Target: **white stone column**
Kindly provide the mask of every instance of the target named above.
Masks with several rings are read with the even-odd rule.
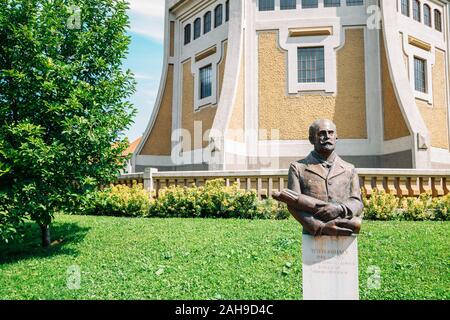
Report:
[[[315,237],[308,235],[303,235],[302,248],[303,288],[303,300],[359,300],[358,269],[358,255],[357,236],[345,237],[335,237],[327,236]]]

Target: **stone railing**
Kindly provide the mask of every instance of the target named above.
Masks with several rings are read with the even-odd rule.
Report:
[[[129,174],[120,176],[117,183],[131,186],[134,183],[142,183],[146,189],[150,191],[157,197],[160,190],[172,186],[200,186],[204,185],[206,181],[216,179],[224,179],[227,186],[236,182],[241,189],[256,191],[260,198],[270,197],[275,192],[283,189],[287,187],[287,180],[288,170],[267,170],[245,171],[209,171],[159,172],[155,169],[148,168],[144,173]],[[450,170],[427,170],[405,169],[358,169],[361,187],[368,197],[371,195],[374,189],[382,190],[400,197],[407,196],[417,196],[423,193],[429,193],[436,197],[448,194],[450,189]]]

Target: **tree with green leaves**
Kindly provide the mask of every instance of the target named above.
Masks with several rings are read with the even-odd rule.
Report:
[[[0,0],[0,240],[7,241],[16,235],[23,221],[30,219],[38,223],[42,232],[42,244],[47,247],[51,242],[49,228],[55,213],[79,207],[85,195],[99,187],[111,183],[127,160],[123,153],[128,145],[123,133],[132,123],[136,110],[128,100],[135,90],[135,82],[131,72],[122,68],[123,61],[126,57],[130,39],[126,32],[129,25],[129,19],[126,12],[130,5],[124,0]]]

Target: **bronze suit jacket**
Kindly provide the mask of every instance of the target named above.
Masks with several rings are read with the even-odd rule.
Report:
[[[345,218],[350,219],[361,214],[363,207],[359,179],[354,166],[346,162],[336,155],[334,162],[329,171],[325,168],[319,160],[310,153],[305,159],[291,163],[288,178],[288,188],[300,194],[304,194],[326,202],[342,205],[344,209],[344,214]]]

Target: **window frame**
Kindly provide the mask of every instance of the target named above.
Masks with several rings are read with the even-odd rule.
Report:
[[[202,19],[199,17],[195,19],[193,25],[193,40],[199,39],[202,33]]]
[[[413,16],[413,20],[418,22],[422,22],[422,16],[421,18],[422,13],[421,6],[421,2],[418,0],[412,0],[413,2],[412,8]],[[417,16],[416,14],[417,12]]]
[[[258,11],[261,12],[274,11],[275,9],[275,0],[258,0]],[[261,4],[264,3],[264,6]]]
[[[229,21],[230,13],[230,4],[229,0],[227,0],[225,3],[225,22],[228,22]]]
[[[432,24],[433,24],[432,20],[432,11],[431,7],[427,4],[424,4],[423,7],[423,21],[425,25],[431,28],[433,27]],[[427,16],[426,14],[428,11],[428,20],[427,22],[426,16]]]
[[[347,7],[356,6],[360,6],[364,5],[364,0],[346,0],[346,5]]]
[[[192,39],[192,28],[190,22],[189,24],[185,25],[184,30],[184,45],[187,45],[191,43]]]
[[[216,28],[220,27],[223,23],[223,6],[222,4],[218,4],[214,9],[214,28]],[[217,14],[220,13],[220,15]],[[220,16],[220,20],[219,18]]]
[[[410,10],[411,8],[411,0],[401,0],[400,6],[401,12],[404,16],[409,17],[411,16]],[[407,10],[405,14],[404,9],[406,9]]]
[[[301,3],[302,10],[303,9],[307,9],[318,8],[318,0],[302,0]],[[310,4],[305,5],[305,1],[306,3],[307,1],[311,2],[315,2],[314,4],[308,3]]]
[[[297,0],[280,0],[280,10],[296,10],[297,8]],[[289,3],[284,3],[284,1],[288,2]]]
[[[328,8],[341,7],[342,3],[341,5],[341,0],[324,0],[323,4],[325,8]]]
[[[212,30],[212,15],[211,11],[207,11],[203,16],[203,34],[206,34]]]
[[[208,64],[199,68],[199,99],[202,100],[212,97],[213,83],[213,71],[212,62]],[[207,95],[203,95],[204,91],[203,90],[204,82],[206,81],[203,81],[202,77],[205,73],[201,72],[208,69],[209,71],[208,76],[209,76],[207,80],[209,81],[208,88],[207,86],[208,91]]]
[[[436,31],[442,32],[443,28],[442,27],[442,14],[440,10],[436,9],[434,9],[434,15],[433,13],[434,19],[434,27]],[[436,18],[439,17],[439,19]],[[439,21],[439,23],[436,22]]]
[[[428,86],[427,81],[428,83],[427,64],[427,60],[417,56],[413,56],[414,66],[414,90],[422,94],[427,94],[429,93]],[[421,63],[422,70],[419,72],[423,75],[423,79],[418,79],[417,66],[417,62]],[[423,82],[423,90],[422,92],[422,87],[418,87],[418,81]]]
[[[325,55],[325,46],[306,46],[304,47],[297,47],[297,82],[302,85],[307,84],[322,84],[326,83]],[[302,70],[301,69],[301,51],[307,52],[308,51],[312,51],[317,54],[317,49],[320,49],[321,60],[321,69],[313,69],[315,70],[310,69],[310,65],[306,61],[305,65],[307,70]],[[301,75],[303,71],[305,71],[308,75],[308,71],[313,72],[315,76],[311,77],[312,81],[301,81],[302,77]],[[321,77],[317,77],[318,70],[321,71]],[[305,77],[308,78],[308,76]]]

